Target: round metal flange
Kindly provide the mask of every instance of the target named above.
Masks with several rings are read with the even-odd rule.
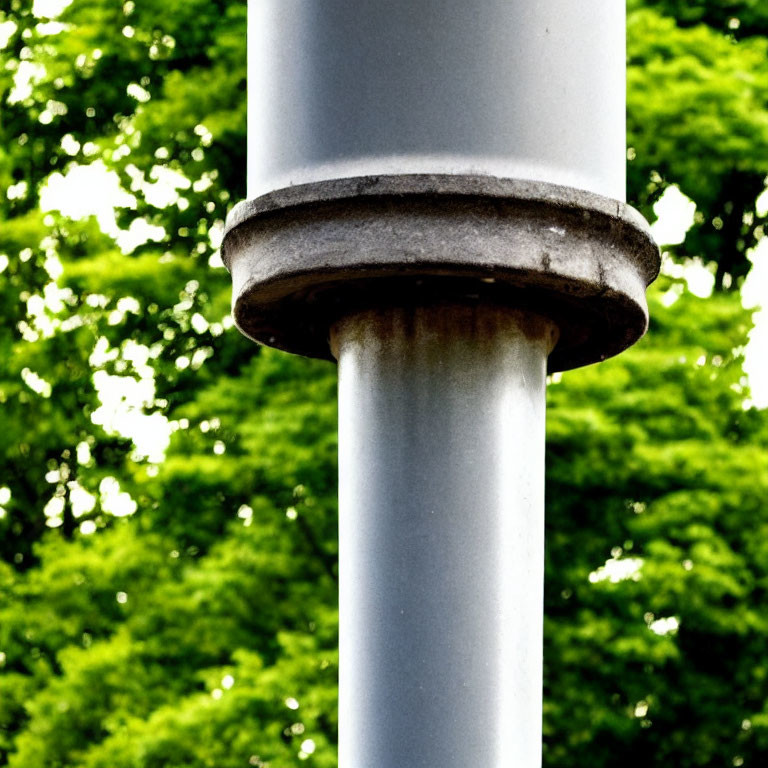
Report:
[[[221,255],[233,278],[233,314],[239,330],[258,342],[307,356],[332,359],[328,335],[331,325],[349,313],[373,307],[466,301],[500,304],[550,317],[559,327],[559,340],[549,359],[549,371],[565,370],[596,362],[621,352],[644,335],[648,320],[645,290],[659,272],[659,252],[643,217],[628,205],[592,193],[551,184],[483,176],[451,175],[393,175],[333,180],[286,188],[236,205],[227,220]]]

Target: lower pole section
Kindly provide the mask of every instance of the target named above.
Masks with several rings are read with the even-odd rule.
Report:
[[[494,306],[450,305],[365,311],[337,322],[332,332],[332,344],[339,361],[340,541],[340,768],[441,768],[466,765],[487,768],[538,768],[541,761],[544,440],[546,359],[556,337],[554,325],[538,316]]]

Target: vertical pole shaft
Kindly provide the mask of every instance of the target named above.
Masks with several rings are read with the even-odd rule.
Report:
[[[539,768],[541,757],[541,738],[544,440],[546,359],[557,335],[553,324],[537,316],[490,305],[446,305],[364,311],[339,321],[332,330],[332,344],[339,361],[340,523],[340,728],[339,763],[341,768],[442,768],[449,766]]]

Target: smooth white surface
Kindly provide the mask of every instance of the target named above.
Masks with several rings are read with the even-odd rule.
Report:
[[[553,328],[542,321],[531,324],[512,310],[448,307],[368,312],[342,322],[334,332],[339,356],[340,644],[339,768],[428,768],[455,766],[538,768],[541,761],[545,363]]]
[[[477,173],[571,185],[623,201],[625,194],[625,3],[614,0],[584,0],[578,3],[561,0],[388,0],[249,0],[249,197],[291,185],[352,176],[397,173]]]

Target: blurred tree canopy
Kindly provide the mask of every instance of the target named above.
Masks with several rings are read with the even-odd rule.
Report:
[[[229,320],[229,280],[217,257],[225,213],[245,193],[245,0],[75,0],[53,19],[44,0],[4,0],[0,5],[0,747],[0,765],[111,768],[336,765],[337,603],[335,372],[332,366],[260,349],[240,337]],[[768,167],[768,11],[760,0],[629,0],[629,200],[653,219],[653,204],[674,184],[697,204],[695,223],[668,260],[700,259],[716,274],[716,293],[704,300],[686,291],[685,279],[663,276],[653,290],[651,334],[620,358],[554,379],[549,391],[544,765],[551,768],[669,763],[679,766],[764,765],[768,756],[768,416],[751,405],[741,363],[751,320],[737,294],[766,221],[757,203]],[[111,177],[116,219],[80,215],[106,187]],[[67,178],[84,170],[78,192],[67,192]]]

